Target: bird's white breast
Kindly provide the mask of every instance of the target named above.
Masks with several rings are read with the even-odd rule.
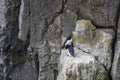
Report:
[[[72,43],[72,39],[68,40],[67,41],[65,44],[66,45],[71,45]]]

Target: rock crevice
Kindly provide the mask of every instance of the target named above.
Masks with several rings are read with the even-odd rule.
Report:
[[[4,67],[12,65],[11,64],[11,63],[15,65],[16,66],[11,68],[13,69],[9,71],[9,75],[12,80],[56,80],[57,78],[58,73],[61,73],[58,69],[58,64],[65,66],[58,62],[61,55],[62,56],[60,53],[64,52],[67,53],[65,50],[61,51],[61,49],[62,41],[70,34],[75,30],[75,26],[76,20],[83,19],[90,20],[96,27],[91,38],[91,35],[85,42],[83,38],[82,41],[82,47],[80,44],[77,50],[83,56],[79,58],[81,59],[74,59],[70,57],[66,56],[65,55],[66,65],[73,68],[68,69],[66,74],[69,76],[72,76],[71,78],[67,77],[68,79],[69,80],[73,77],[74,79],[75,80],[78,78],[81,80],[83,77],[83,80],[85,79],[89,80],[88,77],[92,80],[97,80],[97,75],[102,76],[103,76],[101,80],[107,80],[109,77],[109,80],[119,80],[120,79],[119,74],[120,76],[119,68],[120,63],[119,58],[120,54],[119,47],[120,36],[119,38],[120,32],[120,1],[118,0],[54,0],[56,1],[50,0],[0,0],[0,71],[1,77],[0,75],[0,80],[4,80],[6,77],[4,76],[7,69]],[[86,59],[86,57],[88,58],[90,57],[92,61],[93,67],[90,62],[90,64],[79,62],[78,61],[79,65],[73,66],[74,62],[68,64],[69,60],[67,59],[72,59],[73,61]],[[106,44],[110,41],[109,40],[104,42],[105,38],[103,38],[103,36],[107,38],[108,38],[107,34],[112,35],[112,38],[109,44]],[[98,48],[99,48],[103,49],[101,51],[105,52],[110,53],[110,55],[108,54],[101,56],[100,52]],[[92,78],[93,74],[88,74],[89,75],[86,79],[87,70],[88,72],[93,72],[95,69],[94,78],[93,76]],[[86,34],[87,34],[91,33],[88,31],[83,36],[87,38]],[[73,74],[75,71],[79,71],[77,73]],[[103,57],[105,56],[109,56],[109,58]],[[83,43],[86,43],[87,45],[83,45]],[[109,45],[109,47],[105,46],[103,46],[105,45]],[[98,40],[99,44],[96,44]],[[87,44],[87,42],[90,42],[90,44]],[[90,69],[89,69],[85,67],[90,67]],[[100,72],[99,69],[103,69]],[[96,65],[98,63],[99,67]],[[102,43],[103,40],[104,44],[104,45]],[[105,49],[100,48],[104,47]],[[109,48],[108,51],[106,48]],[[96,45],[100,45],[98,46],[94,46]],[[84,37],[79,36],[82,38]],[[96,41],[93,40],[95,39]],[[112,79],[111,78],[112,75]]]

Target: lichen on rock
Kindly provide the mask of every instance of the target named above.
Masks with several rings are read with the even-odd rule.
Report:
[[[109,70],[111,66],[111,59],[112,55],[111,44],[113,40],[114,36],[114,35],[109,34],[112,33],[114,34],[114,32],[113,30],[109,30],[105,29],[104,30],[96,29],[89,20],[83,20],[86,21],[85,24],[84,22],[80,22],[80,19],[79,22],[76,23],[76,28],[74,32],[73,33],[73,39],[74,45],[75,57],[72,57],[68,55],[70,53],[66,50],[64,48],[61,52],[61,54],[59,66],[59,74],[57,80],[95,80],[109,80]],[[86,26],[86,22],[89,23],[88,26],[87,24]],[[82,19],[81,21],[83,21]]]
[[[74,32],[73,33],[74,37],[73,35],[73,41],[74,45],[77,44],[82,43],[80,44],[84,44],[92,42],[93,34],[93,30],[95,30],[95,26],[88,20],[78,20],[76,23],[76,27]]]

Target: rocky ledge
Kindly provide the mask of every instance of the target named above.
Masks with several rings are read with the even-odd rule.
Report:
[[[86,20],[79,20],[79,23],[76,23],[76,27],[74,32],[73,33],[74,52],[75,56],[76,57],[70,56],[69,57],[69,53],[67,49],[62,49],[61,54],[59,66],[59,74],[57,78],[57,80],[111,80],[110,70],[112,61],[112,53],[113,55],[111,48],[112,48],[111,44],[114,38],[114,33],[114,31],[112,30],[102,29],[104,30],[95,29],[95,28],[91,23],[90,21]],[[112,33],[113,33],[113,34],[109,34]]]

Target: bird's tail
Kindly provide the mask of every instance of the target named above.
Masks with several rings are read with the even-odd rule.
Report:
[[[71,56],[75,57],[74,52],[74,51],[73,47],[69,47],[68,50]]]

